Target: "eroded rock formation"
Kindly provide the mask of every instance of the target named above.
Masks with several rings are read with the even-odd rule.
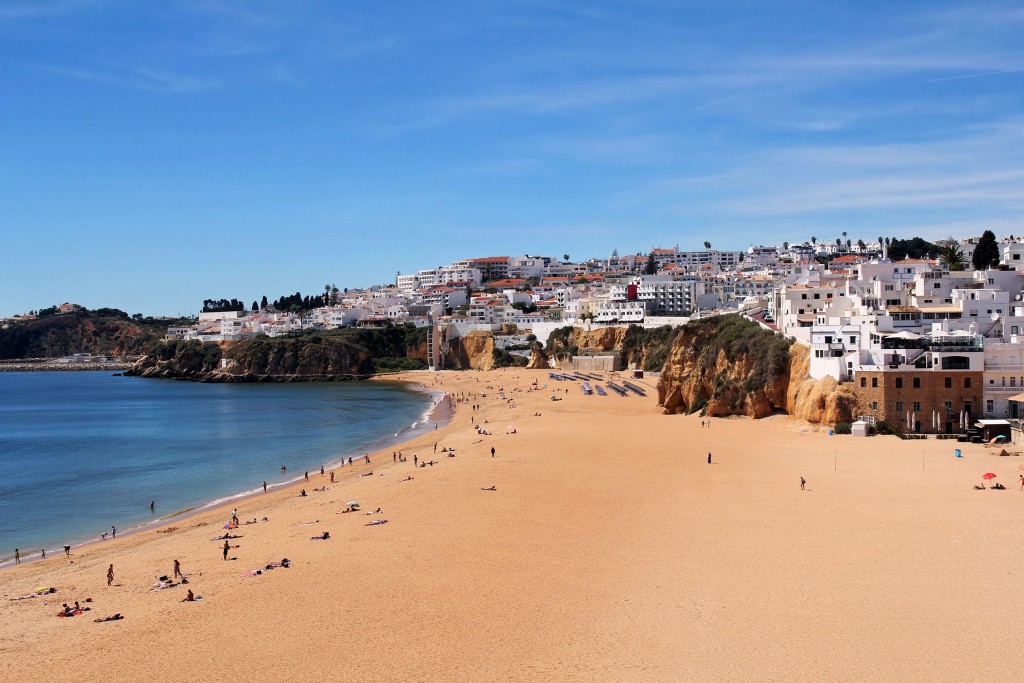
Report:
[[[833,377],[815,380],[808,377],[809,353],[805,347],[790,345],[781,338],[736,315],[685,325],[674,341],[658,385],[659,401],[667,414],[701,411],[710,416],[744,415],[758,418],[782,412],[815,423],[833,423],[851,420],[855,398],[850,386],[839,385]]]

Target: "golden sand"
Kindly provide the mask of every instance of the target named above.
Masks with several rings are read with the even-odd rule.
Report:
[[[86,681],[753,681],[1018,681],[1016,662],[1024,604],[1020,587],[1024,555],[1018,527],[1024,496],[1018,489],[1019,459],[961,443],[965,458],[953,458],[954,442],[830,437],[786,419],[716,419],[704,429],[698,416],[663,416],[652,397],[582,396],[577,383],[554,383],[541,371],[507,370],[483,373],[410,374],[410,381],[440,382],[443,390],[482,392],[480,411],[459,403],[452,424],[400,447],[410,462],[392,465],[391,452],[371,454],[372,464],[338,468],[336,485],[313,474],[307,490],[327,484],[330,491],[298,497],[298,486],[238,502],[240,519],[269,517],[269,522],[240,527],[230,561],[222,561],[220,535],[231,506],[139,533],[0,572],[0,681],[29,681],[65,677]],[[175,557],[191,579],[189,586],[151,592],[156,575],[171,574]],[[91,612],[67,619],[55,617],[62,603],[90,598]],[[990,470],[1009,490],[972,490]],[[40,584],[59,588],[52,596],[12,602]],[[293,563],[252,577],[241,574],[286,557]],[[363,513],[338,514],[350,498],[362,502]],[[456,449],[456,458],[433,453],[433,442]],[[492,436],[478,436],[470,420],[486,421]],[[117,623],[92,622],[117,611],[126,617]],[[188,587],[204,600],[181,604]],[[437,464],[413,469],[413,454]],[[115,566],[115,583],[106,587],[106,567]],[[308,540],[326,529],[330,541]],[[547,390],[527,392],[534,379]],[[501,386],[515,407],[496,396]]]

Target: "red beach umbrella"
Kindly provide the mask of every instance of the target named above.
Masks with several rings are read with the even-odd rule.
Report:
[[[997,475],[993,473],[990,472],[983,475],[982,474],[982,479],[986,480],[990,480],[997,477]]]

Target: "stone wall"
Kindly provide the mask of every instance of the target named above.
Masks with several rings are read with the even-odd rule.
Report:
[[[976,417],[983,413],[983,373],[979,371],[929,370],[894,371],[863,371],[858,371],[852,386],[857,397],[856,410],[858,415],[868,415],[907,430],[907,410],[917,414],[911,419],[920,423],[920,433],[935,433],[932,424],[932,412],[938,411],[942,420],[938,433],[959,432],[959,413],[969,405],[971,414]],[[946,401],[950,404],[950,413],[946,408]],[[919,409],[915,411],[915,403],[919,404]],[[951,386],[946,388],[947,378]],[[909,431],[917,431],[915,425]]]

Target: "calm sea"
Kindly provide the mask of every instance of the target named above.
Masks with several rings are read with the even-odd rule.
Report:
[[[295,479],[308,469],[313,483],[319,486],[319,467],[393,443],[400,432],[403,439],[415,424],[421,429],[435,396],[401,386],[367,382],[242,384],[209,384],[112,376],[105,372],[40,372],[32,373],[0,373],[0,563],[11,558],[16,547],[25,556],[84,540],[96,540],[113,525],[121,532],[173,513],[260,488],[264,479],[271,485]],[[148,509],[151,500],[156,502],[155,514]]]

